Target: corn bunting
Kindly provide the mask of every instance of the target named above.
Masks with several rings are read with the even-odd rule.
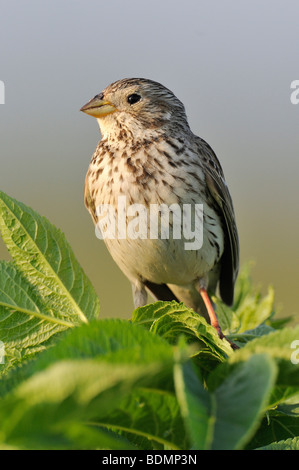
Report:
[[[121,79],[110,85],[80,109],[97,119],[102,137],[93,155],[85,180],[85,204],[96,226],[101,225],[100,231],[114,260],[132,283],[135,307],[147,304],[148,291],[157,299],[182,301],[207,319],[217,329],[219,336],[224,338],[209,295],[214,294],[218,286],[221,299],[230,306],[233,301],[234,288],[239,266],[239,243],[232,201],[220,163],[210,146],[201,138],[193,134],[189,126],[183,103],[168,89],[155,81],[139,78]],[[190,243],[191,235],[195,238],[196,243]]]

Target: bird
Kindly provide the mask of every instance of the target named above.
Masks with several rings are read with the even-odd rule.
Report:
[[[203,139],[193,133],[189,125],[185,107],[172,91],[154,80],[143,78],[124,78],[110,84],[86,103],[80,110],[97,119],[101,137],[93,155],[85,177],[84,201],[95,225],[106,231],[109,222],[129,228],[133,213],[124,212],[127,207],[139,208],[145,219],[139,217],[135,236],[126,236],[117,231],[103,238],[112,257],[131,283],[135,308],[147,305],[149,293],[156,300],[181,302],[205,318],[216,330],[221,339],[225,338],[220,326],[212,296],[218,294],[224,303],[231,306],[233,302],[235,284],[239,269],[239,240],[233,203],[220,162],[209,144]],[[192,207],[193,221],[198,207],[202,208],[201,223],[202,243],[195,249],[186,249],[186,236],[174,236],[174,222],[183,229],[183,221],[172,211],[163,219],[161,207],[181,209],[183,214],[186,207]],[[155,237],[148,236],[152,207],[160,225]],[[113,208],[103,225],[103,208]],[[169,237],[165,224],[170,224]],[[120,207],[120,199],[127,204]],[[233,349],[238,348],[230,340]]]

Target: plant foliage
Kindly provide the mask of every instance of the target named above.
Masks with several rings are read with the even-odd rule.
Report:
[[[157,302],[135,310],[131,320],[99,319],[99,302],[94,290],[63,234],[46,219],[30,208],[0,192],[0,226],[2,237],[12,257],[12,262],[0,261],[0,449],[126,449],[155,450],[282,449],[299,450],[299,326],[287,327],[284,321],[275,318],[273,289],[263,296],[253,288],[247,267],[239,276],[234,306],[230,309],[214,298],[222,328],[229,339],[240,345],[238,350],[232,350],[228,341],[220,340],[214,329],[201,317],[179,302]]]

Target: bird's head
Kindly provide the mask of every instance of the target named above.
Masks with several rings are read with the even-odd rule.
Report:
[[[189,128],[186,117],[184,105],[181,102],[171,91],[155,81],[139,78],[133,78],[129,79],[123,79],[111,84],[87,103],[80,109],[85,113],[97,118],[100,128],[102,134],[112,134],[121,128],[125,128],[134,135],[135,134],[143,133],[147,130],[161,129],[166,131],[177,126]]]

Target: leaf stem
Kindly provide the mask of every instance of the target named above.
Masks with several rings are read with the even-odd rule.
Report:
[[[26,314],[30,316],[35,316],[44,320],[58,324],[68,327],[74,327],[75,325],[70,322],[54,317],[49,316],[40,312],[33,311],[20,307],[16,305],[7,304],[7,303],[0,301],[0,308],[1,306],[7,308],[11,310],[15,310],[22,313]]]

